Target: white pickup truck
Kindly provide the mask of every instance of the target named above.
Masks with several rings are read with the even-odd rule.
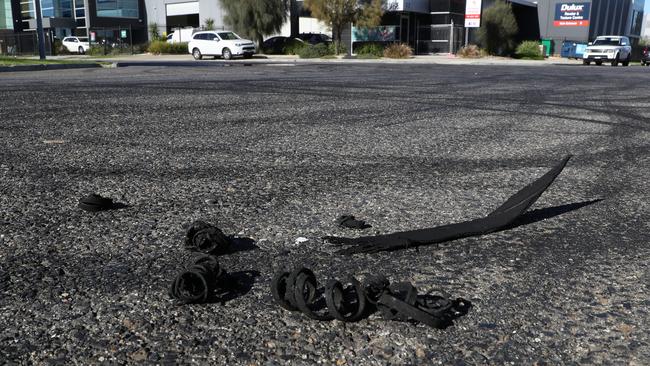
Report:
[[[632,51],[628,37],[620,36],[598,36],[593,43],[589,43],[583,54],[583,64],[588,65],[592,62],[596,63],[596,65],[600,65],[604,62],[611,63],[612,66],[617,66],[620,62],[624,66],[628,66],[631,60],[631,53]]]

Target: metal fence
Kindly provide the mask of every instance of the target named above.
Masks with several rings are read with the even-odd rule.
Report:
[[[421,54],[450,53],[456,53],[464,43],[464,27],[451,24],[449,25],[438,25],[422,26],[417,29],[416,53]]]
[[[91,49],[87,52],[91,55],[107,55],[132,54],[141,51],[140,46],[133,43],[132,29],[129,27],[95,27],[88,30],[89,37],[88,38]]]
[[[38,38],[36,32],[26,32],[24,33],[4,33],[0,34],[0,55],[7,56],[25,56],[38,55]],[[50,32],[45,32],[45,46],[47,55],[52,55],[53,43]]]

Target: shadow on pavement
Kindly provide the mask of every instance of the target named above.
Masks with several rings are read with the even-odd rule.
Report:
[[[508,230],[520,226],[530,224],[547,219],[588,206],[603,200],[602,198],[593,200],[568,204],[563,205],[532,210],[520,216],[517,220],[507,227],[506,227],[501,230]]]

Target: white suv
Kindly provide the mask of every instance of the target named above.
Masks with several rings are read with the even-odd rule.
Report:
[[[65,37],[62,41],[62,45],[70,52],[75,53],[84,54],[90,47],[87,37]]]
[[[630,62],[632,49],[631,48],[629,39],[627,37],[619,36],[598,36],[593,43],[589,43],[583,54],[583,64],[588,65],[593,62],[600,66],[603,62],[610,62],[612,66],[617,66],[620,61],[623,66],[628,66]]]
[[[234,56],[242,56],[249,59],[256,51],[254,43],[252,41],[240,38],[237,34],[229,31],[203,31],[194,33],[192,39],[188,44],[188,51],[196,60],[200,60],[204,56],[221,56],[228,61]]]

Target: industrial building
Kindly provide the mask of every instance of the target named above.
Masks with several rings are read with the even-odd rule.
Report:
[[[148,39],[148,27],[152,24],[157,24],[160,34],[187,27],[198,28],[208,19],[212,19],[217,29],[227,28],[223,21],[224,13],[217,0],[41,0],[44,27],[48,36],[61,38],[68,35],[93,36],[99,41],[105,40],[113,43],[127,41],[140,44]],[[507,0],[512,6],[519,28],[517,41],[547,39],[555,41],[554,53],[558,53],[563,41],[568,40],[585,43],[599,35],[623,35],[629,37],[634,45],[640,39],[642,29],[644,0]],[[373,41],[393,42],[398,41],[407,43],[419,54],[454,53],[466,42],[476,42],[476,28],[466,29],[464,25],[466,0],[388,0],[389,9],[383,17],[381,26],[376,29],[357,29],[352,24],[343,35],[343,41],[351,47],[358,43]],[[0,0],[0,53],[3,52],[3,35],[33,35],[36,26],[34,0]],[[310,17],[301,0],[291,0],[293,12],[280,33],[287,35],[303,32],[327,32],[326,26]],[[483,11],[497,0],[482,0]]]

